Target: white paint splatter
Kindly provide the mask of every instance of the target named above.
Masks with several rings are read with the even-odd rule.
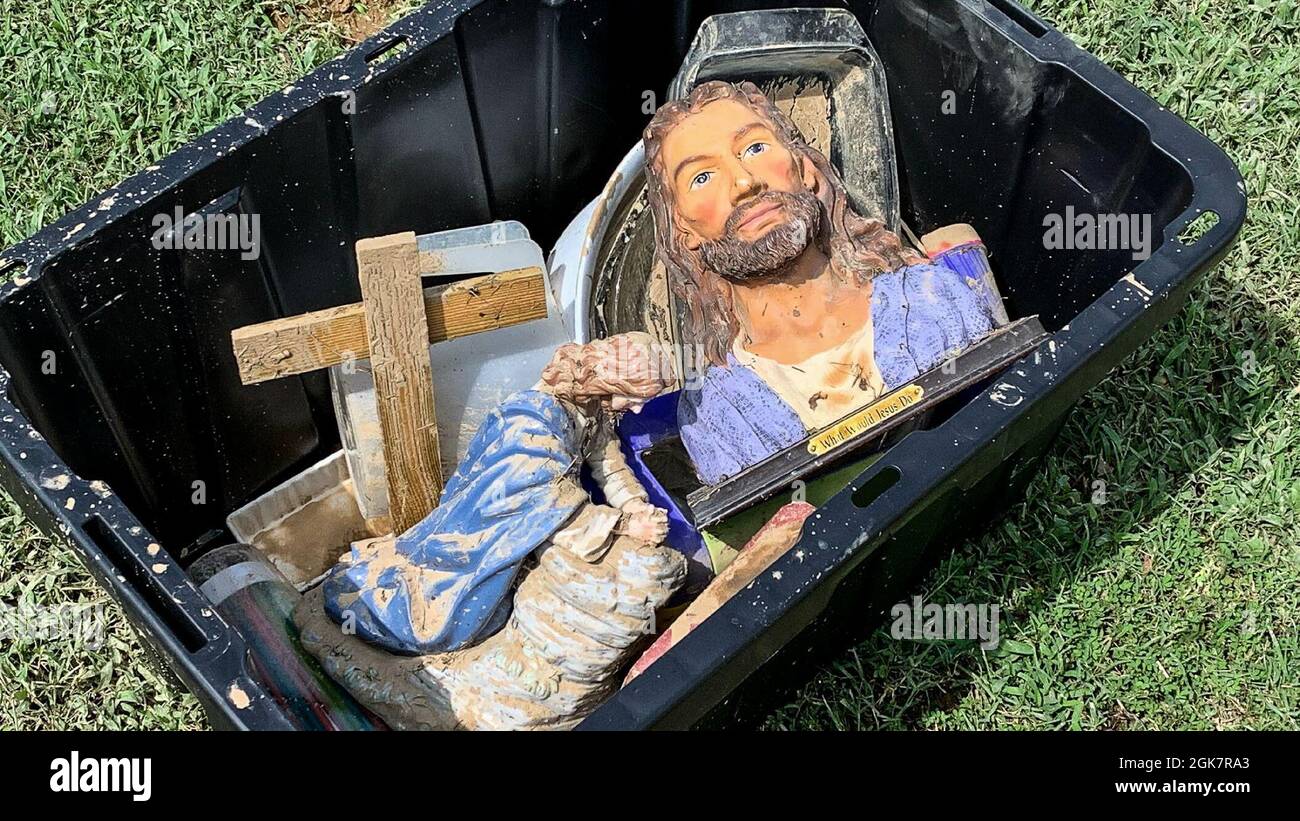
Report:
[[[42,487],[53,490],[63,490],[70,484],[70,476],[66,474],[57,474],[57,475],[40,479],[40,483]]]

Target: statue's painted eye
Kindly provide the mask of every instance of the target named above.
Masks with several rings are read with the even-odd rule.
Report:
[[[707,183],[712,176],[713,172],[704,171],[698,174],[691,180],[691,188],[695,189]]]
[[[770,147],[766,142],[755,142],[746,148],[743,154],[746,157],[750,157],[755,156],[764,152]]]

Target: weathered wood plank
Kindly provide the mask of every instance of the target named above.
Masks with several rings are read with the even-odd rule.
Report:
[[[437,431],[425,305],[420,285],[418,254],[415,233],[404,233],[360,240],[356,245],[359,278],[365,307],[365,326],[380,422],[383,433],[390,513],[395,533],[400,534],[424,518],[437,506],[443,485]]]
[[[231,334],[241,382],[248,385],[369,357],[364,304],[355,303],[237,328]],[[546,317],[545,283],[542,269],[532,266],[424,289],[423,300],[429,344]]]

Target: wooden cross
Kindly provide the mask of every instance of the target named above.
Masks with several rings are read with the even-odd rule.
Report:
[[[544,272],[538,267],[520,268],[421,290],[421,257],[413,231],[357,241],[356,254],[363,301],[234,329],[231,337],[242,383],[251,384],[316,370],[351,360],[370,359],[383,438],[391,520],[398,535],[425,517],[437,506],[443,484],[428,344],[546,317]]]

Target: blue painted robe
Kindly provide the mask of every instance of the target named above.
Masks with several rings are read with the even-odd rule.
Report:
[[[358,542],[351,548],[350,563],[340,563],[323,582],[326,612],[344,627],[353,624],[359,637],[396,653],[423,654],[456,650],[479,642],[503,627],[510,611],[512,585],[525,558],[561,528],[589,499],[578,483],[586,432],[552,395],[531,389],[512,395],[485,419],[468,448],[466,456],[444,488],[439,508],[393,542]]]
[[[875,361],[888,392],[902,386],[948,359],[954,352],[964,350],[995,329],[991,299],[996,298],[950,268],[926,262],[878,275],[872,279],[871,314]],[[791,405],[729,352],[726,366],[710,366],[697,388],[682,391],[678,407],[678,426],[684,444],[703,483],[712,485],[807,437],[809,433]]]

